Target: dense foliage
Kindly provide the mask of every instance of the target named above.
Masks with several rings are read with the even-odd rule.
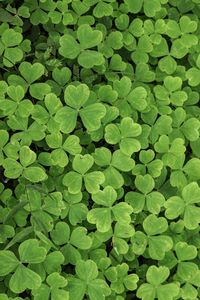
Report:
[[[0,224],[0,300],[16,299],[57,300],[109,300],[138,299],[147,300],[200,299],[200,136],[200,111],[199,102],[200,80],[200,0],[14,0],[0,0]]]

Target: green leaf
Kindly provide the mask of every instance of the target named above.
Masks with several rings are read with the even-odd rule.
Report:
[[[108,209],[110,208],[94,208],[88,212],[87,217],[88,222],[92,224],[96,224],[97,230],[100,232],[105,232],[109,231],[112,222],[111,217],[111,211]]]
[[[97,51],[86,50],[82,52],[81,53],[78,58],[78,61],[81,66],[87,69],[89,69],[95,66],[99,66],[103,64],[105,61],[104,57],[102,53],[98,53]]]
[[[137,297],[141,298],[139,299],[147,300],[151,300],[155,299],[156,295],[156,293],[155,289],[151,284],[145,283],[143,284],[139,287],[139,288],[137,292]]]
[[[49,147],[55,149],[61,147],[62,147],[62,135],[59,133],[53,133],[48,135],[47,134],[46,139],[45,137],[47,143]]]
[[[23,176],[30,181],[36,183],[47,179],[47,176],[45,172],[42,168],[38,167],[30,167],[26,168],[23,172]]]
[[[131,215],[133,211],[132,207],[128,204],[124,202],[123,202],[116,204],[112,209],[112,211],[114,215],[114,219],[119,222],[128,224],[129,223],[131,222]]]
[[[21,165],[15,160],[10,158],[6,158],[3,163],[3,166],[5,170],[4,172],[5,176],[9,178],[14,179],[18,178],[21,174],[23,169]]]
[[[100,166],[105,166],[109,165],[111,161],[111,156],[112,158],[110,150],[104,147],[100,147],[102,148],[96,148],[94,153],[93,155],[95,163]]]
[[[82,149],[82,147],[80,145],[80,141],[79,137],[78,137],[75,135],[70,135],[65,141],[63,145],[63,149],[72,155],[75,155],[80,153]]]
[[[37,99],[39,100],[43,100],[46,94],[50,93],[51,91],[51,86],[46,83],[35,83],[30,86],[30,93],[32,97]]]
[[[28,83],[31,84],[36,81],[44,75],[45,70],[43,65],[39,63],[36,63],[32,64],[28,62],[22,62],[19,67],[19,70],[21,74]]]
[[[111,294],[111,291],[109,287],[105,281],[106,280],[100,279],[94,279],[88,286],[88,293],[91,300],[95,300],[97,296],[100,300],[106,299],[104,298],[108,296]]]
[[[110,186],[106,186],[103,191],[100,191],[92,195],[92,198],[94,202],[98,204],[103,206],[110,207],[113,205],[117,198],[117,194],[115,190]]]
[[[118,93],[112,89],[113,88],[109,85],[103,85],[105,86],[101,86],[98,91],[98,95],[101,100],[101,101],[105,102],[112,103],[117,99],[118,95]]]
[[[63,185],[68,187],[69,192],[72,194],[76,194],[80,192],[82,187],[82,176],[76,172],[70,171],[70,172],[65,175],[64,174],[63,181]]]
[[[140,191],[145,194],[147,194],[152,191],[155,185],[153,178],[148,174],[144,175],[145,176],[140,175],[136,176],[135,182],[136,188]]]
[[[88,236],[87,235],[87,229],[83,227],[76,227],[73,231],[70,238],[70,243],[79,249],[84,249],[82,250],[90,249],[90,248],[92,244],[92,239]]]
[[[200,201],[200,189],[197,183],[198,182],[191,182],[190,184],[186,185],[183,189],[182,194],[183,198],[188,205],[190,204],[199,203]]]
[[[19,253],[21,262],[26,263],[31,263],[35,264],[36,263],[40,263],[44,261],[47,253],[45,248],[39,246],[39,244],[38,240],[34,239],[29,239],[20,244],[19,249]]]
[[[95,7],[93,11],[94,16],[97,18],[101,18],[103,17],[112,15],[113,9],[112,5],[108,3],[103,2],[99,2]]]
[[[87,261],[80,260],[76,265],[76,273],[80,279],[86,282],[86,283],[90,283],[93,280],[98,276],[98,271],[97,266],[95,262],[91,260],[85,260]]]
[[[158,298],[158,299],[162,299],[164,297],[168,300],[173,300],[175,296],[176,297],[177,297],[179,293],[179,286],[175,283],[171,283],[164,285],[160,286],[157,292]],[[167,294],[167,299],[166,297]]]
[[[11,251],[7,250],[1,250],[0,253],[0,263],[1,265],[0,276],[5,276],[12,272],[16,269],[20,262],[18,260],[15,255]]]
[[[60,130],[64,133],[69,133],[73,131],[75,129],[77,120],[78,113],[74,109],[65,106],[65,107],[60,108],[56,113],[55,117],[55,121],[59,123],[60,125]],[[68,120],[68,122],[65,121]]]
[[[192,206],[188,206],[185,210],[184,217],[184,221],[185,227],[189,229],[190,230],[198,228],[198,224],[200,223],[200,217],[199,215],[200,211],[199,207]]]
[[[69,241],[70,231],[69,225],[64,222],[58,222],[55,227],[55,228],[50,234],[52,239],[56,245],[61,245],[65,244]]]
[[[166,231],[168,227],[168,224],[165,218],[161,217],[158,217],[152,214],[152,215],[147,216],[143,223],[143,225],[145,232],[149,235],[155,235],[160,234]]]
[[[165,57],[161,59],[160,59],[158,64],[160,69],[161,69],[161,71],[165,72],[169,75],[173,74],[175,71],[177,67],[177,64],[175,60],[170,56],[167,56]]]
[[[168,91],[171,92],[175,91],[181,88],[182,84],[182,81],[180,77],[176,77],[168,76],[164,79],[164,84]]]
[[[139,158],[142,163],[147,164],[153,160],[155,155],[153,150],[150,149],[146,151],[144,150],[142,150],[139,155]]]
[[[98,30],[93,30],[88,24],[84,24],[80,26],[79,25],[77,32],[77,36],[80,43],[82,49],[87,49],[92,48],[96,46],[101,42],[103,37],[102,32]]]
[[[60,274],[61,269],[61,265],[64,264],[65,258],[63,254],[59,251],[54,251],[50,253],[46,256],[46,257],[45,261],[43,263],[45,270],[48,274],[50,274],[54,272],[59,272]]]
[[[113,154],[112,161],[111,160],[111,165],[119,170],[126,172],[130,171],[134,168],[135,164],[134,160],[125,154],[120,150],[116,150]]]
[[[17,293],[21,293],[27,289],[31,289],[30,290],[39,288],[41,284],[42,281],[40,276],[36,273],[30,269],[27,268],[22,265],[20,265],[12,276],[9,283],[9,286],[12,292]]]
[[[198,119],[194,118],[189,118],[191,119],[186,120],[182,126],[181,125],[181,130],[185,136],[189,141],[196,141],[199,137],[199,133],[200,123]]]
[[[73,108],[79,110],[85,103],[88,100],[90,93],[88,86],[84,84],[81,84],[77,86],[69,85],[65,90],[64,96],[65,100],[66,103]]]
[[[36,156],[35,152],[30,149],[30,148],[26,146],[22,146],[24,147],[21,147],[19,155],[20,159],[20,163],[21,163],[23,167],[26,167],[32,164],[36,160]]]
[[[184,44],[181,39],[177,39],[175,40],[174,40],[171,48],[171,52],[170,52],[172,56],[178,59],[180,59],[184,57],[188,52],[188,48]]]
[[[178,217],[178,216],[184,212],[184,202],[180,197],[176,196],[172,196],[164,203],[165,209],[166,207],[165,216],[169,219],[174,219]]]
[[[122,175],[118,170],[111,166],[109,167],[103,172],[105,177],[105,180],[104,185],[109,185],[116,189],[119,189],[124,183],[124,179]]]
[[[182,16],[179,21],[182,34],[183,33],[190,33],[196,31],[197,27],[197,25],[196,21],[192,21],[188,16]]]
[[[92,104],[87,106],[80,110],[80,116],[84,126],[85,126],[88,131],[93,131],[99,129],[101,125],[101,121],[104,116],[105,116],[106,112],[105,106],[104,105],[100,103],[95,103],[97,104]]]
[[[59,53],[64,57],[67,58],[72,59],[76,58],[79,54],[81,50],[81,48],[80,46],[74,38],[74,37],[68,34],[66,34],[62,36],[59,41],[60,43]]]
[[[120,141],[121,137],[120,131],[118,127],[114,124],[110,124],[106,126],[105,131],[105,139],[107,143],[112,144],[116,144]]]
[[[198,271],[198,269],[197,265],[191,262],[180,262],[178,265],[177,271],[177,275],[184,281],[186,282],[190,282],[191,278],[194,278]]]
[[[23,57],[23,51],[19,48],[15,47],[13,48],[9,48],[5,49],[4,54],[3,60],[3,64],[7,67],[14,67],[12,66],[16,64],[16,63],[21,61]]]
[[[12,217],[16,215],[16,213],[22,209],[22,208],[28,204],[28,202],[29,201],[25,200],[20,202],[15,206],[13,207],[5,218],[4,221],[4,223],[8,222]]]
[[[121,137],[124,138],[128,138],[135,137],[139,136],[142,132],[142,128],[139,124],[135,123],[134,123],[132,119],[128,117],[124,118],[123,118],[120,125]]]
[[[82,175],[83,175],[89,171],[93,165],[94,164],[94,160],[92,156],[88,154],[83,155],[79,155],[79,154],[75,156],[73,161],[72,166],[74,170]]]
[[[154,286],[157,286],[161,284],[166,281],[166,280],[169,276],[170,272],[168,268],[164,266],[158,267],[154,266],[150,266],[148,269],[146,276],[148,282]]]
[[[138,0],[134,1],[134,4],[133,1],[129,0],[125,0],[126,5],[127,3],[128,9],[131,10],[129,11],[133,13],[137,13],[141,10],[143,3],[143,1],[142,0]]]
[[[133,212],[137,214],[138,213],[142,211],[144,207],[145,203],[145,196],[139,193],[135,192],[128,192],[125,196],[125,201],[132,206],[133,210]]]
[[[174,39],[178,38],[181,34],[181,31],[178,23],[174,20],[168,20],[166,26],[166,32],[169,37]]]
[[[34,230],[32,226],[29,226],[25,228],[20,231],[16,234],[15,235],[10,242],[6,245],[5,250],[9,249],[11,247],[17,243],[18,243],[23,240],[23,239],[31,234]]]
[[[47,277],[47,282],[49,286],[51,286],[52,289],[57,288],[62,288],[66,286],[67,284],[67,279],[66,279],[62,276],[56,272],[55,272],[51,274]]]
[[[2,41],[6,48],[7,47],[12,47],[17,46],[21,43],[23,38],[21,34],[22,33],[17,32],[13,29],[6,29],[3,33],[1,39]]]
[[[69,292],[69,298],[76,300],[82,300],[84,297],[86,290],[87,286],[85,282],[79,279],[75,278],[69,278],[68,288]]]
[[[120,150],[125,154],[129,156],[131,156],[134,152],[138,152],[141,148],[141,144],[140,143],[137,139],[133,138],[125,138],[121,140],[120,145]]]
[[[159,0],[153,0],[151,3],[151,5],[148,0],[144,0],[144,14],[145,12],[146,16],[151,17],[155,16],[157,12],[161,9],[161,5]]]
[[[19,86],[9,86],[7,90],[7,93],[10,98],[17,102],[20,102],[24,97],[25,93],[23,87]]]
[[[141,87],[136,87],[135,89],[131,91],[127,98],[128,102],[130,103],[133,108],[139,111],[144,111],[147,106],[147,100],[146,102],[147,96],[147,92],[145,88]]]
[[[110,69],[116,71],[124,71],[126,68],[126,64],[123,60],[121,56],[118,54],[114,54],[111,59],[110,64]]]
[[[1,149],[6,145],[9,140],[9,135],[7,131],[5,130],[0,130],[0,147]]]
[[[129,274],[124,280],[124,284],[127,289],[132,291],[135,290],[136,290],[137,286],[137,281],[138,283],[139,277],[135,274]]]
[[[160,212],[161,208],[164,204],[165,203],[165,199],[164,197],[161,193],[157,192],[152,192],[146,196],[146,204],[149,212],[153,214],[158,214]]]
[[[190,68],[186,73],[186,78],[188,79],[189,85],[193,87],[198,86],[200,82],[200,77],[199,79],[200,74],[200,70],[194,67]]]
[[[178,260],[181,261],[193,260],[197,255],[197,250],[195,246],[191,245],[189,245],[185,242],[179,242],[175,245],[175,249]]]
[[[173,245],[173,241],[172,241],[171,237],[170,237],[166,235],[161,235],[159,236],[153,236],[149,238],[149,246],[148,250],[151,258],[157,260],[163,260],[166,254],[165,253],[172,249]]]
[[[103,173],[104,172],[98,171],[93,171],[95,172],[86,173],[88,174],[84,175],[84,179],[86,190],[90,193],[97,193],[99,191],[100,187],[104,182],[105,181],[105,177]]]

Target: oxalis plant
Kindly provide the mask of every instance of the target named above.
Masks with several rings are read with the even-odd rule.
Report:
[[[124,300],[140,299],[145,300],[200,300],[200,109],[199,104],[200,82],[200,0],[21,0],[0,0],[0,300]]]

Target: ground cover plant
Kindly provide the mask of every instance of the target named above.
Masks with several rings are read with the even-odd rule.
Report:
[[[199,102],[200,80],[200,0],[0,0],[0,300],[23,299],[48,300],[129,300],[136,299],[149,300],[200,299],[200,136],[200,111]]]

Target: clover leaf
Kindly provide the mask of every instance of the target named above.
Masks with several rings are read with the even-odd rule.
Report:
[[[96,263],[94,261],[90,260],[82,261],[84,260],[79,260],[76,265],[76,277],[68,277],[68,281],[69,297],[70,297],[76,300],[80,300],[83,299],[85,294],[87,294],[92,300],[96,299],[97,296],[98,298],[99,299],[105,299],[105,297],[110,295],[111,291],[107,284],[103,279],[99,278],[98,277],[98,271]]]
[[[171,103],[173,104],[171,105],[182,106],[187,99],[188,98],[187,93],[181,90],[182,82],[181,78],[180,77],[167,76],[164,80],[164,87],[162,86],[157,86],[154,88],[156,95],[158,98],[160,102],[160,104],[165,105]]]
[[[46,179],[47,178],[45,173],[43,169],[37,166],[32,166],[36,159],[36,155],[29,147],[25,146],[23,146],[20,150],[19,156],[20,162],[20,163],[15,160],[11,158],[6,158],[3,163],[3,166],[5,170],[5,175],[9,178],[17,178],[21,175],[22,175],[27,179],[32,182],[38,182]]]
[[[179,276],[185,281],[189,280],[194,273],[193,274],[193,269],[191,270],[192,263],[186,261],[192,260],[197,256],[197,252],[196,247],[192,245],[188,245],[187,243],[183,242],[178,242],[175,247],[175,250],[178,261],[177,274]]]
[[[1,137],[0,142],[1,140],[0,145],[0,165],[2,165],[4,159],[4,155],[5,147],[9,140],[9,135],[7,131],[5,130],[0,130],[0,139]]]
[[[46,136],[46,140],[47,144],[50,148],[54,149],[50,154],[48,153],[50,157],[50,160],[52,165],[58,165],[62,167],[65,167],[68,163],[69,161],[68,156],[66,152],[73,155],[78,154],[81,152],[80,140],[77,136],[73,135],[68,136],[64,142],[63,144],[62,137],[61,133],[57,132],[59,133],[52,133]],[[41,156],[39,157],[42,157],[42,153]]]
[[[86,219],[87,214],[88,210],[86,205],[85,204],[81,202],[82,198],[82,193],[75,194],[71,194],[68,192],[64,193],[65,207],[66,208],[63,214],[63,216],[67,214],[68,217],[70,222],[72,225],[76,225]]]
[[[94,202],[100,206],[104,207],[94,208],[88,212],[87,216],[87,220],[92,224],[96,224],[97,230],[101,232],[105,232],[109,230],[113,221],[115,221],[124,223],[130,223],[131,220],[130,215],[132,212],[132,207],[126,203],[119,203],[114,205],[114,201],[115,202],[117,198],[117,194],[115,190],[110,186],[106,186],[103,191],[100,191],[95,194],[91,195]]]
[[[135,274],[128,274],[129,268],[127,264],[125,263],[121,263],[123,264],[120,264],[115,267],[114,266],[109,268],[105,271],[105,275],[107,279],[111,282],[111,289],[115,291],[118,295],[119,294],[123,293],[125,289],[132,291],[136,289],[137,288],[138,276]]]
[[[134,227],[128,224],[125,224],[117,222],[114,229],[114,234],[112,240],[113,245],[116,252],[116,253],[121,254],[125,254],[128,252],[129,248],[128,242],[125,240],[123,239],[127,238],[126,239],[131,237],[133,236],[135,232]]]
[[[21,33],[14,30],[15,29],[7,28],[3,33],[1,37],[1,54],[3,54],[3,64],[7,67],[11,67],[17,63],[22,60],[23,56],[23,52],[21,48],[20,50],[19,44],[20,45],[23,39],[23,37]]]
[[[32,97],[37,99],[42,100],[46,94],[50,93],[51,89],[51,87],[46,83],[34,83],[43,76],[45,72],[45,69],[43,65],[39,63],[36,63],[32,64],[28,62],[22,62],[19,67],[19,71],[21,75],[22,76],[16,75],[10,75],[9,80],[10,84],[15,85],[20,85],[24,88],[25,92],[29,87],[29,91]]]
[[[94,160],[92,156],[88,154],[84,155],[80,155],[76,154],[74,158],[72,163],[73,169],[75,171],[71,171],[64,176],[63,180],[63,184],[68,187],[69,192],[73,194],[76,194],[81,191],[82,186],[82,182],[84,179],[85,186],[88,192],[93,193],[98,191],[100,186],[101,185],[102,185],[105,179],[104,174],[100,171],[96,171],[88,172],[94,164]]]
[[[177,196],[173,196],[168,199],[164,205],[166,208],[165,214],[168,219],[174,219],[178,217],[179,216],[183,216],[184,223],[185,227],[191,230],[197,228],[199,223],[200,223],[199,212],[199,207],[195,205],[195,204],[199,203],[200,199],[200,189],[197,183],[195,182],[191,182],[183,188],[182,193],[182,197]]]
[[[90,237],[85,234],[87,234],[87,230],[83,227],[77,227],[71,232],[71,236],[70,234],[70,230],[69,226],[65,223],[64,222],[60,222],[56,224],[55,228],[51,233],[52,240],[53,240],[55,244],[59,245],[63,245],[64,244],[69,243],[79,249],[84,249],[82,250],[88,249],[91,247],[92,241]],[[65,233],[63,237],[60,232]]]
[[[138,152],[140,149],[140,143],[135,137],[139,136],[141,134],[142,130],[141,126],[139,124],[135,123],[134,123],[132,119],[128,117],[125,118],[124,117],[119,125],[119,126],[112,124],[107,125],[105,129],[105,139],[107,143],[115,145],[115,144],[119,143],[120,148],[123,153],[128,155],[131,156],[134,152]]]
[[[127,172],[131,170],[134,166],[135,164],[133,159],[129,157],[120,150],[117,150],[112,154],[110,150],[104,147],[102,147],[96,149],[94,155],[93,155],[95,163],[99,166],[104,167],[108,167],[103,171],[105,178],[104,186],[109,185],[116,189],[120,188],[123,184],[124,183],[124,179],[122,175],[119,171]]]
[[[169,283],[163,284],[169,276],[169,269],[166,267],[162,267],[150,266],[147,271],[146,275],[147,283],[142,284],[139,288],[137,292],[137,297],[144,300],[157,298],[161,300],[164,296],[166,300],[167,299],[171,300],[178,295],[179,291],[179,287],[178,284],[174,283]]]
[[[43,299],[49,299],[49,296],[51,296],[51,299],[59,299],[63,298],[67,300],[69,299],[69,294],[66,290],[62,289],[67,285],[67,280],[62,276],[58,274],[60,273],[54,272],[48,276],[46,280],[48,285],[44,284],[41,285],[39,289],[33,291],[34,298],[39,300],[42,296]]]
[[[58,124],[55,120],[55,115],[56,113],[62,106],[60,99],[53,93],[50,93],[46,95],[44,100],[45,106],[44,108],[42,105],[40,105],[36,104],[31,114],[32,118],[38,123],[36,124],[41,124],[41,126],[47,126],[48,130],[50,133],[54,133],[60,129],[59,122]]]
[[[167,228],[168,228],[168,224],[165,218],[161,217],[158,217],[152,214],[153,215],[150,215],[144,220],[143,225],[144,231],[146,232],[147,236],[148,245],[149,245],[148,249],[150,257],[154,259],[161,260],[164,258],[166,252],[168,252],[173,247],[173,243],[172,238],[166,235],[162,235],[162,233],[166,232]]]
[[[79,44],[74,37],[68,34],[63,35],[60,39],[60,43],[61,47],[59,49],[59,53],[63,56],[67,58],[74,59],[78,56],[78,61],[83,67],[88,68],[92,68],[92,67],[100,65],[104,63],[104,58],[102,54],[97,52],[98,51],[90,50],[86,50],[93,48],[97,46],[101,43],[103,37],[101,31],[97,30],[93,30],[88,24],[84,24],[80,26],[79,27],[77,31],[77,38],[79,42]]]
[[[3,112],[4,116],[10,116],[14,114],[14,113],[18,113],[21,117],[25,117],[29,116],[33,108],[33,105],[31,101],[27,99],[24,99],[25,93],[24,94],[24,89],[20,86],[12,86],[12,85],[7,88],[7,94],[9,98],[4,99],[6,100],[1,100],[1,108]]]
[[[0,254],[0,258],[2,266],[1,273],[0,271],[1,276],[14,272],[10,279],[9,284],[11,290],[16,293],[20,293],[27,289],[36,289],[40,287],[42,281],[40,276],[36,273],[23,265],[27,263],[36,264],[40,263],[44,261],[47,253],[45,248],[40,246],[36,239],[30,239],[25,241],[20,245],[18,250],[19,252],[20,262],[16,257],[11,251],[7,250],[1,250]]]
[[[128,192],[125,196],[125,201],[132,206],[134,213],[139,213],[146,208],[150,213],[157,214],[160,212],[165,202],[165,198],[164,197],[160,192],[153,191],[149,193],[144,195],[140,193],[136,192]]]
[[[134,3],[133,4],[131,0],[126,0],[125,2],[128,6],[128,7],[132,13],[138,13],[142,8],[144,5],[144,14],[145,12],[146,16],[151,17],[155,16],[156,12],[158,12],[161,8],[161,4],[162,2],[158,0],[154,0],[151,6],[147,0],[138,0]]]
[[[78,115],[79,115],[83,123],[87,130],[92,131],[97,130],[101,125],[101,120],[105,115],[106,111],[104,105],[100,103],[97,103],[86,105],[86,103],[89,97],[90,93],[88,86],[84,84],[81,84],[77,87],[69,85],[65,91],[65,101],[67,105],[59,109],[55,115],[55,119],[60,125],[62,132],[66,133],[70,133],[75,129]],[[70,122],[66,123],[65,118],[70,119]]]

